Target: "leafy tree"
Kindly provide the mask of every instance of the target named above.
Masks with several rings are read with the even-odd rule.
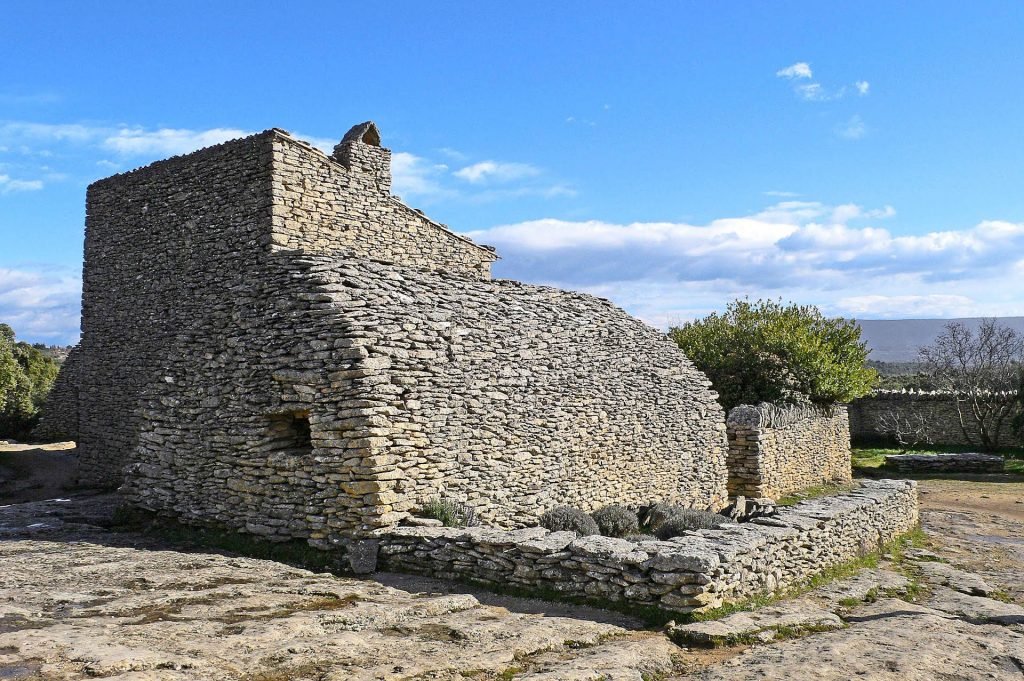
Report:
[[[59,365],[53,358],[37,347],[15,340],[15,334],[9,325],[0,324],[0,436],[26,437],[37,420],[39,412],[57,376]]]
[[[868,393],[877,379],[877,372],[865,366],[868,350],[860,338],[860,327],[852,320],[826,317],[815,307],[761,300],[752,303],[747,300],[737,300],[729,304],[724,314],[717,314],[670,329],[670,336],[696,365],[709,377],[724,407],[730,409],[740,404],[773,403],[810,403],[825,405],[848,401]]]
[[[932,345],[920,348],[919,353],[934,383],[941,389],[955,394],[959,424],[967,442],[991,450],[998,448],[1003,425],[1018,419],[1021,407],[1018,389],[1021,383],[1021,372],[1024,365],[1024,336],[1012,328],[1002,325],[994,317],[982,320],[976,332],[961,322],[950,322]]]

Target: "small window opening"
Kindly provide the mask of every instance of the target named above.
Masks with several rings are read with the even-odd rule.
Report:
[[[271,450],[296,455],[312,455],[313,448],[308,410],[273,415],[270,420]]]

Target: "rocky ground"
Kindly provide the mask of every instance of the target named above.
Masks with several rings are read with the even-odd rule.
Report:
[[[1024,679],[1024,590],[1024,503],[1024,482],[923,481],[922,516],[929,544],[797,598],[711,622],[653,630],[628,617],[600,610],[495,595],[426,579],[387,574],[363,581],[310,572],[282,564],[175,545],[148,535],[110,530],[110,518],[117,501],[112,495],[67,495],[58,500],[12,503],[0,509],[0,679],[238,679],[265,681],[291,679],[457,679],[646,680],[694,677],[704,679]],[[9,473],[0,494],[9,495],[19,476]],[[43,484],[37,495],[54,489]]]

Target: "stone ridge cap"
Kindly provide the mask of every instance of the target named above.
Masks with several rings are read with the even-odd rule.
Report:
[[[442,231],[447,233],[487,253],[491,256],[493,262],[502,259],[497,255],[495,247],[479,244],[468,237],[453,230],[445,225],[434,220],[422,212],[407,205],[397,197],[393,195],[388,195],[389,200],[410,211],[415,213],[431,225]]]
[[[276,128],[272,128],[260,132],[231,139],[225,141],[199,148],[183,154],[178,154],[167,157],[93,181],[89,186],[95,186],[153,169],[157,169],[161,166],[202,154],[207,153],[211,150],[217,149],[264,137],[268,137],[285,132]]]

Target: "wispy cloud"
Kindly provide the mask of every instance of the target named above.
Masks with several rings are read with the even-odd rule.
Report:
[[[988,220],[970,228],[898,237],[873,223],[896,215],[893,207],[867,208],[854,204],[829,205],[808,201],[784,201],[750,215],[717,219],[702,225],[669,222],[617,223],[545,219],[498,226],[468,234],[479,242],[496,246],[503,258],[496,271],[501,276],[586,290],[612,299],[651,322],[661,324],[683,315],[720,308],[731,296],[777,296],[821,305],[837,315],[890,316],[912,308],[913,301],[926,301],[935,315],[961,313],[965,298],[974,302],[976,314],[1024,312],[1024,293],[1007,292],[1001,301],[991,297],[994,282],[1024,274],[1024,224]]]
[[[392,156],[392,188],[397,195],[404,198],[421,197],[434,199],[450,197],[453,191],[442,186],[443,178],[449,167],[445,164],[433,163],[422,157],[406,152],[395,152]]]
[[[511,162],[501,162],[489,160],[472,164],[456,171],[452,174],[458,178],[474,184],[480,184],[490,182],[507,182],[539,175],[541,171],[537,168],[528,164]]]
[[[809,79],[813,77],[813,73],[810,65],[806,62],[798,62],[781,69],[776,72],[776,76],[789,79]]]
[[[795,192],[788,191],[772,190],[761,192],[765,196],[781,198],[795,198],[800,196],[800,194]]]
[[[37,269],[20,269],[0,268],[0,321],[9,324],[22,337],[58,344],[69,344],[77,341],[79,330],[81,283],[79,273],[66,268],[41,267]]]
[[[851,140],[857,140],[863,138],[867,132],[867,128],[862,118],[858,115],[854,115],[836,129],[836,134],[840,137]]]
[[[789,81],[795,94],[804,101],[817,102],[823,102],[842,99],[852,90],[860,96],[867,96],[870,91],[870,83],[865,80],[858,80],[850,86],[844,85],[827,87],[814,79],[814,74],[808,62],[798,62],[775,72],[776,77]]]
[[[0,174],[0,195],[16,192],[27,191],[33,191],[42,189],[44,185],[43,180],[26,180],[14,179],[5,174]]]
[[[162,128],[151,130],[137,127],[120,129],[103,139],[102,146],[107,149],[126,156],[167,156],[184,154],[192,151],[249,135],[248,131],[231,128],[216,128],[205,130]]]

